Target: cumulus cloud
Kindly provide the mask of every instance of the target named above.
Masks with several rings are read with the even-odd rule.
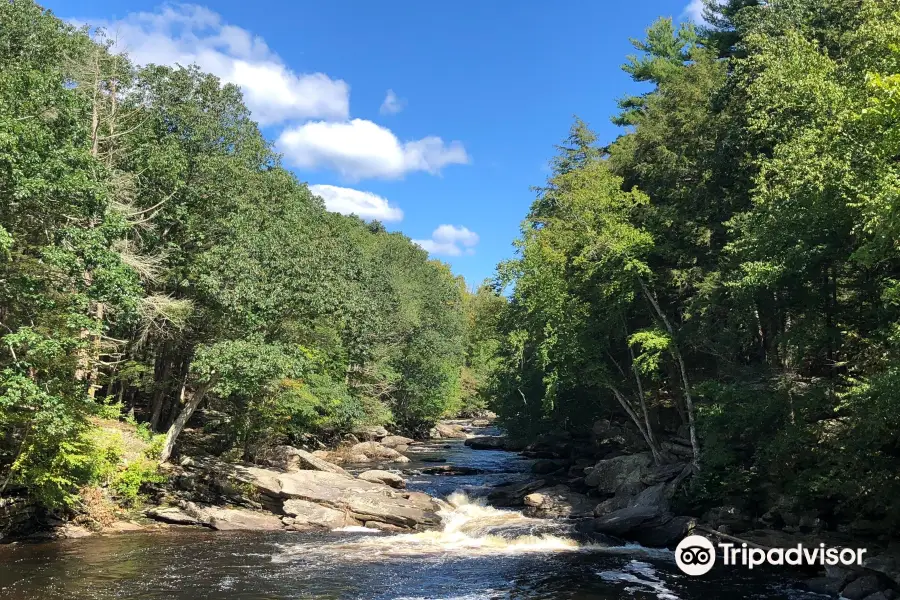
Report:
[[[443,224],[433,231],[430,239],[424,240],[411,240],[416,244],[432,254],[454,256],[459,256],[463,254],[471,255],[475,253],[474,247],[479,243],[479,236],[465,227],[458,227],[453,225]]]
[[[354,189],[329,185],[309,185],[310,191],[323,199],[328,210],[347,215],[354,214],[364,219],[377,219],[381,221],[400,221],[403,217],[402,210],[390,204],[388,200],[373,193]]]
[[[320,118],[345,119],[349,116],[349,85],[342,80],[334,79],[323,73],[298,74],[285,65],[276,53],[271,51],[263,39],[239,27],[224,23],[220,15],[204,7],[188,4],[165,5],[157,12],[132,13],[117,21],[84,20],[93,26],[104,27],[119,51],[127,51],[136,64],[190,65],[196,63],[200,68],[242,88],[246,102],[256,120],[263,125],[271,125],[294,119]]]
[[[706,3],[705,0],[691,0],[682,13],[682,18],[685,18],[699,25],[707,25],[709,24],[704,17],[704,11]],[[726,0],[715,0],[715,4],[721,5]]]
[[[383,102],[380,108],[380,114],[385,115],[395,114],[400,112],[405,108],[406,102],[398,97],[392,89],[389,89]]]
[[[350,121],[334,122],[317,121],[286,129],[278,138],[276,146],[284,155],[287,162],[296,167],[311,169],[326,167],[335,170],[348,179],[355,180],[366,178],[399,178],[410,172],[423,171],[437,175],[447,164],[468,164],[469,158],[462,143],[455,141],[447,144],[440,137],[432,136],[409,142],[401,142],[390,130],[367,120],[354,119]]]
[[[696,23],[703,23],[704,0],[691,0],[691,2],[684,8],[683,15]]]

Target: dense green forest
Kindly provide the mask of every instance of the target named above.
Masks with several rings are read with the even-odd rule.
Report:
[[[246,109],[239,89],[193,67],[133,66],[98,34],[73,28],[30,1],[0,2],[0,390],[0,496],[21,490],[52,508],[78,503],[78,489],[104,481],[129,493],[155,476],[156,455],[167,458],[188,420],[196,413],[213,443],[206,448],[251,460],[265,447],[280,443],[302,444],[310,435],[328,442],[361,425],[388,424],[397,431],[422,434],[441,416],[477,408],[479,382],[484,379],[488,338],[467,325],[485,296],[469,294],[463,281],[400,233],[389,233],[380,225],[326,211],[321,200],[284,168]],[[123,449],[108,440],[98,423],[119,418],[131,422],[152,446],[154,455],[121,473],[115,466]]]
[[[616,120],[625,130],[611,145],[601,147],[585,124],[576,121],[523,223],[516,258],[500,266],[498,286],[512,286],[509,307],[499,318],[494,392],[501,416],[512,430],[530,435],[555,428],[587,429],[595,418],[620,414],[660,461],[665,458],[655,434],[675,424],[692,443],[697,474],[689,489],[689,502],[697,509],[726,501],[760,512],[782,503],[813,510],[836,523],[855,521],[861,534],[873,519],[895,531],[900,527],[900,474],[900,14],[895,0],[733,0],[707,3],[706,26],[676,26],[665,18],[653,24],[623,68],[649,92],[622,99]]]
[[[682,500],[689,511],[729,502],[760,514],[779,505],[813,511],[832,523],[900,530],[900,288],[900,7],[892,0],[730,0],[708,3],[705,24],[676,26],[670,18],[654,22],[622,68],[648,91],[619,101],[622,136],[605,146],[577,119],[521,227],[514,258],[498,266],[496,281],[475,290],[400,233],[332,212],[285,168],[250,116],[238,89],[192,67],[134,66],[97,35],[66,24],[31,2],[0,2],[0,467],[0,494],[24,493],[51,507],[72,506],[83,489],[103,481],[126,496],[152,478],[189,422],[207,436],[207,449],[251,461],[273,444],[335,443],[360,425],[386,424],[396,431],[422,436],[438,418],[492,408],[512,435],[528,439],[550,431],[587,432],[598,418],[621,420],[659,463],[668,460],[661,434],[676,431],[692,443],[694,474]],[[124,472],[113,469],[121,450],[102,436],[99,423],[117,419],[135,426],[153,448],[153,456]]]

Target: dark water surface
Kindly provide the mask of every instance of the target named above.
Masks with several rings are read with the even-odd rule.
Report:
[[[564,599],[709,600],[723,598],[798,599],[820,597],[802,592],[784,575],[753,573],[720,568],[698,579],[678,572],[671,552],[631,546],[605,547],[580,543],[568,534],[567,523],[527,519],[516,512],[495,510],[473,500],[498,482],[525,477],[530,464],[513,453],[471,450],[454,440],[448,449],[437,443],[409,452],[414,461],[403,468],[435,466],[419,459],[447,457],[447,463],[474,467],[488,471],[483,475],[447,476],[409,475],[410,488],[450,497],[456,508],[445,515],[443,531],[396,535],[363,531],[342,531],[318,533],[219,533],[193,529],[148,533],[136,533],[34,544],[16,544],[0,547],[0,598],[23,599],[286,599]]]

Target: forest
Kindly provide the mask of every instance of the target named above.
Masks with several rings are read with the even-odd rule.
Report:
[[[696,511],[728,501],[759,515],[779,505],[814,511],[832,525],[848,526],[851,533],[896,532],[900,526],[898,462],[900,450],[900,6],[892,0],[731,0],[706,5],[706,26],[676,25],[666,18],[653,24],[622,68],[649,91],[621,99],[615,121],[624,133],[609,145],[600,145],[586,124],[577,121],[554,159],[552,175],[538,193],[522,226],[515,258],[499,266],[498,287],[511,289],[509,306],[499,318],[497,355],[491,393],[508,428],[529,435],[554,429],[585,430],[598,417],[619,414],[660,461],[659,431],[678,427],[691,442],[695,473],[683,500]]]
[[[548,432],[586,433],[599,418],[620,420],[659,463],[666,461],[662,432],[680,431],[691,443],[693,474],[680,499],[688,512],[732,502],[758,514],[780,505],[813,510],[854,533],[900,529],[900,435],[900,6],[892,0],[729,0],[707,3],[704,25],[653,22],[622,68],[648,91],[619,99],[621,136],[605,145],[577,118],[524,219],[512,258],[497,266],[496,278],[474,289],[400,233],[389,233],[381,224],[332,213],[286,168],[245,107],[239,89],[193,67],[135,66],[100,34],[68,25],[32,2],[0,2],[0,494],[22,493],[49,507],[76,507],[85,491],[102,484],[129,494],[154,478],[188,424],[201,428],[220,455],[251,461],[274,444],[336,443],[355,427],[383,424],[416,438],[441,418],[492,409],[510,434],[528,441]],[[104,442],[97,424],[111,420],[130,423],[152,444],[153,455],[122,472],[113,468],[122,449]]]
[[[128,496],[156,476],[156,458],[168,459],[182,430],[197,410],[214,450],[251,461],[267,445],[302,442],[308,435],[327,442],[359,426],[390,423],[404,432],[422,433],[440,416],[474,409],[484,360],[480,341],[469,336],[472,310],[496,297],[469,293],[463,281],[400,233],[388,233],[381,224],[325,211],[322,201],[286,169],[249,114],[239,91],[195,67],[134,66],[101,35],[72,27],[32,2],[0,2],[0,433],[0,495],[23,492],[53,509],[77,506],[85,490],[104,483]],[[132,423],[151,445],[153,457],[131,463],[126,473],[116,469],[121,449],[97,425],[111,419]]]

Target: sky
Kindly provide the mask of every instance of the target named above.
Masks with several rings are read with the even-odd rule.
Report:
[[[701,0],[642,0],[631,2],[577,0],[561,3],[533,0],[456,0],[449,2],[342,0],[213,0],[198,4],[162,3],[155,0],[44,0],[43,4],[65,20],[104,27],[137,64],[195,64],[242,88],[248,107],[289,168],[334,210],[382,221],[389,230],[403,232],[474,285],[492,276],[497,263],[514,255],[513,241],[534,197],[531,187],[544,184],[555,145],[564,139],[575,115],[587,121],[605,143],[622,133],[610,120],[619,97],[642,91],[620,67],[633,50],[628,38],[639,38],[658,16],[683,20],[697,19]]]

